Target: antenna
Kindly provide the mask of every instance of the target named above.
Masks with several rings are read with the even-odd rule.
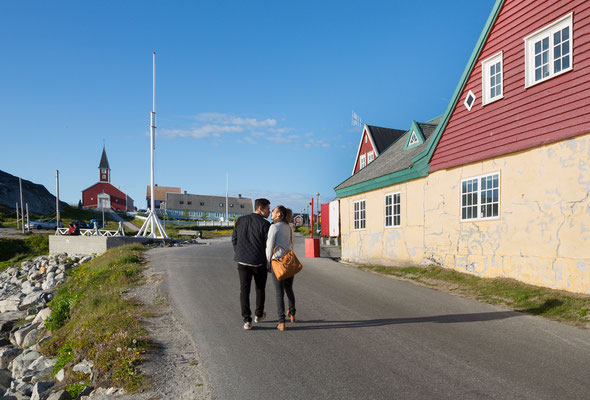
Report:
[[[362,127],[362,120],[360,116],[354,111],[352,111],[352,126],[355,126]]]
[[[147,218],[137,235],[138,236],[157,238],[169,238],[165,230],[162,226],[157,216],[155,209],[155,195],[154,174],[155,170],[154,163],[155,137],[155,129],[156,131],[155,119],[155,52],[153,52],[153,104],[152,111],[150,114],[150,135],[151,175],[150,198],[151,207]],[[156,231],[159,230],[159,235]],[[149,231],[149,235],[146,233]]]

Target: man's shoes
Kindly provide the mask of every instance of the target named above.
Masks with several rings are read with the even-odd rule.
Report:
[[[266,312],[263,312],[263,313],[260,317],[256,316],[255,315],[254,322],[258,323],[264,320],[266,316]]]
[[[295,316],[292,314],[291,313],[289,309],[287,312],[287,316],[291,317],[290,318],[290,320],[293,324],[296,320],[295,319]]]
[[[251,330],[252,328],[252,323],[250,322],[245,322],[243,326],[244,330]]]
[[[284,322],[283,323],[279,323],[277,326],[277,329],[281,331],[285,331],[286,330],[286,326]]]

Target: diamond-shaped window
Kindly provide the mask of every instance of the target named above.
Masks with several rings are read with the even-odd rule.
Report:
[[[476,98],[472,91],[470,90],[467,95],[465,99],[464,104],[468,111],[470,111],[475,102]]]

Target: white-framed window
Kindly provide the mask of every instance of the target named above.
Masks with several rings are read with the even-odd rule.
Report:
[[[464,104],[468,111],[471,111],[476,99],[476,97],[472,91],[470,89],[464,101]]]
[[[364,154],[360,156],[360,167],[361,169],[365,167],[366,165],[366,155]]]
[[[525,87],[529,87],[566,72],[573,68],[573,27],[572,23],[573,19],[573,14],[571,13],[558,20],[525,38]]]
[[[366,221],[366,217],[365,200],[354,201],[354,230],[365,229]]]
[[[397,227],[401,225],[401,196],[399,192],[385,195],[385,227]]]
[[[375,157],[374,151],[369,151],[367,154],[367,164],[373,161]]]
[[[365,143],[369,142],[368,141],[368,137],[369,136],[365,135],[364,140]]]
[[[499,99],[503,98],[503,53],[499,51],[499,53],[482,62],[482,105],[488,104]]]
[[[489,174],[470,178],[462,180],[461,185],[461,221],[492,219],[499,217],[500,176],[499,172]]]
[[[412,131],[411,134],[407,147],[411,147],[419,143],[419,140],[417,135],[415,131]]]

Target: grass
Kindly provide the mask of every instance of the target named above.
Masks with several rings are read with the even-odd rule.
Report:
[[[40,255],[48,254],[49,249],[48,238],[49,234],[28,234],[28,236],[23,239],[18,239],[4,238],[0,239],[0,271],[4,270],[20,262],[34,258]]]
[[[361,269],[410,280],[427,286],[445,290],[476,299],[487,303],[505,306],[515,310],[545,317],[579,326],[583,326],[590,323],[590,295],[575,294],[568,292],[533,286],[515,280],[504,278],[482,278],[472,275],[434,266],[424,267],[394,267],[370,266],[362,265]]]
[[[54,374],[64,367],[68,369],[83,359],[91,360],[94,364],[94,386],[118,386],[132,392],[143,386],[144,378],[137,369],[146,350],[151,347],[147,334],[140,322],[140,317],[145,314],[140,304],[124,295],[132,287],[139,284],[143,268],[142,253],[145,248],[136,244],[113,249],[85,264],[71,270],[69,280],[60,287],[51,303],[52,313],[45,323],[47,328],[52,331],[52,338],[42,344],[42,351],[45,355],[59,358]],[[66,377],[74,392],[80,390],[80,381],[85,379],[70,372]]]

